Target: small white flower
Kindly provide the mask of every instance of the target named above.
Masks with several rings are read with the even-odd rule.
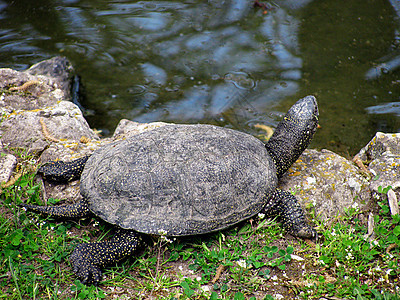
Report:
[[[171,243],[174,241],[170,239],[164,235],[162,235],[160,236],[161,240],[162,241],[167,243]]]
[[[158,234],[162,236],[165,236],[167,233],[165,230],[161,229],[159,231],[158,229]]]
[[[247,268],[247,264],[245,260],[241,259],[242,260],[238,260],[237,263],[239,266],[239,267],[243,268]]]
[[[258,215],[259,219],[264,219],[265,218],[265,214],[263,213],[259,213]]]
[[[196,280],[199,282],[201,281],[201,277],[199,276],[195,278],[197,279]]]
[[[348,260],[351,260],[353,257],[349,252],[346,256],[347,261]]]
[[[271,277],[271,280],[275,281],[279,280],[278,279],[277,275],[275,275]]]
[[[202,291],[208,293],[206,292],[210,292],[210,290],[209,286],[205,285],[206,286],[201,286],[201,289]]]
[[[181,271],[183,271],[183,266],[181,265],[177,268]]]

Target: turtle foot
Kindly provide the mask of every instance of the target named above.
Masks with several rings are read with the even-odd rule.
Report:
[[[101,279],[101,268],[107,265],[114,263],[123,259],[135,251],[140,243],[139,235],[134,231],[121,229],[116,232],[111,240],[107,241],[79,244],[71,254],[70,259],[74,272],[81,281],[85,284],[92,284],[97,285]]]
[[[95,259],[91,254],[89,244],[79,244],[75,249],[71,255],[70,259],[74,272],[83,284],[89,284],[98,285],[101,279],[101,269],[98,265],[94,263]]]
[[[27,210],[58,218],[74,219],[79,218],[84,218],[90,216],[91,214],[90,210],[89,210],[87,201],[84,199],[82,199],[76,203],[72,204],[61,205],[53,206],[44,206],[22,203],[18,205],[26,210]]]
[[[311,227],[309,225],[305,224],[305,226],[300,226],[293,228],[291,228],[290,233],[295,236],[298,237],[305,239],[310,239],[314,241],[316,241],[318,236],[316,231]]]
[[[53,182],[64,183],[78,179],[79,179],[83,171],[86,162],[90,156],[88,155],[75,160],[69,162],[57,161],[52,161],[45,164],[41,166],[38,170],[38,174],[42,175],[45,179]]]
[[[294,236],[307,239],[311,239],[315,240],[317,237],[317,233],[307,222],[303,211],[297,200],[291,193],[277,189],[272,193],[267,205],[263,208],[262,212],[266,214],[267,217],[277,217],[282,223],[288,232]]]

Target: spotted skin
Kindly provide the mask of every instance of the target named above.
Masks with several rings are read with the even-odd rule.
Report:
[[[270,154],[275,163],[278,180],[284,174],[303,152],[309,144],[317,129],[318,125],[318,115],[319,115],[317,103],[315,97],[311,96],[308,96],[298,101],[291,107],[277,127],[270,139],[265,146]]]
[[[52,216],[57,218],[70,219],[76,219],[88,217],[92,215],[91,211],[89,209],[87,201],[83,199],[76,203],[72,204],[53,206],[44,206],[21,203],[20,206],[26,209],[34,212]]]
[[[112,239],[108,241],[80,244],[75,249],[71,254],[70,259],[74,272],[83,283],[88,284],[93,284],[97,285],[101,279],[101,269],[107,265],[121,260],[125,257],[131,255],[141,244],[140,234],[132,230],[127,230],[119,229],[114,235]],[[93,215],[89,209],[87,201],[83,199],[76,204],[53,206],[43,206],[27,204],[20,204],[20,206],[34,212],[50,215],[54,217],[69,219],[77,219],[87,217]]]
[[[266,159],[272,160],[270,173],[275,172],[270,178],[275,186],[278,180],[297,159],[308,145],[317,128],[318,120],[318,109],[315,97],[309,96],[298,101],[288,112],[265,147],[268,151]],[[140,234],[133,230],[122,229],[118,228],[112,239],[106,241],[81,244],[77,246],[71,255],[70,260],[76,274],[85,284],[98,284],[101,278],[101,270],[104,266],[116,262],[133,253],[141,244]],[[315,239],[317,235],[315,231],[306,221],[305,215],[295,197],[288,192],[273,188],[263,198],[263,207],[260,212],[264,213],[269,217],[278,217],[286,229],[295,236]],[[71,162],[64,162],[58,161],[49,163],[41,167],[38,172],[48,180],[59,182],[67,182],[79,178],[89,157],[87,156]],[[41,213],[62,218],[79,218],[88,216],[92,214],[87,200],[84,198],[76,204],[51,207],[45,207],[26,204],[20,205],[30,210]],[[108,206],[113,202],[107,202]],[[214,222],[219,222],[217,218]]]
[[[74,272],[81,280],[85,284],[97,284],[101,279],[101,269],[107,265],[117,262],[130,255],[140,246],[141,242],[140,235],[134,231],[130,230],[123,230],[121,229],[116,232],[111,240],[90,243],[80,244],[75,248],[70,257],[70,261],[72,265]]]
[[[37,173],[43,176],[46,180],[60,183],[64,183],[75,180],[79,179],[83,171],[85,165],[90,155],[88,155],[72,161],[71,162],[55,161],[50,162],[45,164],[39,168]]]
[[[266,206],[260,211],[266,215],[266,216],[271,218],[278,217],[278,220],[280,220],[287,231],[293,235],[301,238],[312,239],[316,239],[317,235],[316,231],[307,223],[304,213],[296,198],[289,192],[277,189],[272,192]]]

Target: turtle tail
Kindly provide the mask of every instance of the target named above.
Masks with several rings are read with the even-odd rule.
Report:
[[[73,219],[83,218],[91,215],[91,211],[89,209],[87,201],[83,199],[73,204],[62,205],[56,206],[44,206],[36,205],[21,203],[19,206],[33,212],[39,213],[50,216],[58,218]]]

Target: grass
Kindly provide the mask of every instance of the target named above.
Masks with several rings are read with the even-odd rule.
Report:
[[[163,237],[146,239],[147,246],[136,255],[103,271],[103,280],[99,287],[82,285],[73,274],[68,259],[73,248],[79,243],[107,238],[113,231],[109,225],[95,219],[61,222],[26,212],[17,206],[21,202],[41,203],[41,189],[30,166],[35,165],[34,157],[27,155],[22,151],[13,150],[18,157],[18,172],[25,170],[15,184],[3,189],[1,194],[0,219],[0,299],[206,299],[318,299],[322,297],[354,299],[399,299],[400,231],[400,219],[398,215],[390,216],[386,195],[390,187],[382,188],[376,198],[375,226],[373,235],[368,236],[363,212],[351,207],[344,216],[337,218],[330,224],[313,220],[321,236],[316,244],[294,238],[284,232],[278,223],[257,216],[230,229],[202,236],[172,240]]]

